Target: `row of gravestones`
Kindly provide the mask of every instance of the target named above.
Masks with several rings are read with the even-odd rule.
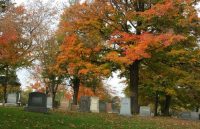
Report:
[[[121,103],[120,111],[116,108],[110,103],[107,103],[99,101],[99,98],[97,97],[82,96],[80,102],[80,108],[79,110],[83,112],[99,112],[116,113],[120,113],[120,115],[131,116],[131,111],[130,98],[122,98]],[[140,109],[140,116],[151,116],[151,114],[150,107],[145,106],[141,106]]]
[[[106,103],[101,101],[100,102],[98,97],[81,96],[79,111],[86,112],[100,112],[115,113],[119,113],[122,115],[130,116],[131,115],[131,111],[130,98],[122,98],[121,100],[121,104],[120,111],[111,104],[113,103]],[[29,106],[25,107],[25,110],[29,111],[40,112],[47,112],[49,108],[50,110],[52,107],[52,99],[51,97],[47,97],[46,94],[41,93],[37,92],[33,92],[29,94],[28,105]],[[19,105],[20,103],[20,94],[18,93],[12,93],[7,95],[7,101],[6,105]],[[183,119],[198,120],[200,119],[200,112],[182,112],[181,114],[180,112],[179,118]],[[140,116],[149,116],[153,115],[151,113],[150,107],[146,106],[141,106],[140,109]],[[70,104],[70,101],[62,101],[60,107],[60,109],[67,110],[74,110],[73,105]],[[77,106],[76,109],[77,111]]]

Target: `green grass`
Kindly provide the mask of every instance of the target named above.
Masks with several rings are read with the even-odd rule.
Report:
[[[165,118],[161,117],[149,118],[135,116],[133,117],[125,117],[114,114],[109,114],[101,113],[97,114],[93,113],[86,113],[64,112],[53,112],[46,114],[38,113],[26,112],[21,108],[6,108],[0,107],[0,129],[71,129],[75,128],[82,129],[200,129],[200,122],[198,121],[192,121],[180,120],[172,118]]]

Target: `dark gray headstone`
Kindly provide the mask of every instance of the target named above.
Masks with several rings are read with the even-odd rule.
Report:
[[[46,94],[38,92],[33,92],[29,94],[28,103],[28,107],[25,108],[26,111],[39,112],[45,112],[49,111],[47,109],[47,98]]]
[[[88,96],[81,96],[80,101],[80,111],[83,112],[90,112],[90,102],[91,104],[90,97]]]
[[[99,111],[102,112],[106,112],[106,102],[100,101],[99,102]]]
[[[112,112],[115,113],[119,113],[120,112],[120,108],[118,104],[114,103],[112,103]]]

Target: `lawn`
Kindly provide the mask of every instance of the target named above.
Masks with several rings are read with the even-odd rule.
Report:
[[[125,117],[114,114],[110,114],[100,113],[98,114],[94,113],[90,113],[62,112],[51,112],[47,114],[35,113],[30,112],[26,112],[21,108],[6,108],[0,107],[0,129],[71,129],[75,128],[80,129],[200,129],[200,121],[192,121],[180,120],[173,118],[156,117],[152,118],[147,118],[135,116],[133,117]]]

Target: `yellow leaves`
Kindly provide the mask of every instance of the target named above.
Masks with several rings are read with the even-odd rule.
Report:
[[[176,95],[176,91],[174,89],[170,88],[166,88],[165,91],[166,94],[172,96]]]
[[[185,49],[173,50],[175,49],[171,50],[171,51],[166,54],[168,55],[175,56],[188,54],[188,53]]]

